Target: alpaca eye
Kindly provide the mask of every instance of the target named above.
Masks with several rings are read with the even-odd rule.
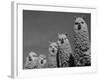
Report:
[[[83,24],[85,22],[80,22]]]
[[[75,22],[75,25],[78,25],[78,22]]]

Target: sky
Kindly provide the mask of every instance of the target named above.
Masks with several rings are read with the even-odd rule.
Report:
[[[74,23],[74,16],[80,17],[83,16],[87,18],[85,20],[88,26],[89,34],[90,35],[91,26],[90,22],[91,24],[91,14],[87,13],[77,13],[61,12],[57,12],[45,11],[41,11],[27,10],[23,10],[23,64],[25,61],[25,59],[28,54],[32,51],[37,53],[39,56],[39,54],[43,54],[47,56],[49,53],[48,49],[49,45],[49,41],[57,41],[57,34],[60,33],[65,33],[67,32],[70,36]]]

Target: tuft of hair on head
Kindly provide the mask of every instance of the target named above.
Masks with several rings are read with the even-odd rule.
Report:
[[[40,54],[39,57],[42,58],[46,58],[46,55],[42,54]]]
[[[74,16],[73,19],[76,20],[77,16]]]
[[[48,41],[49,44],[53,43],[51,42],[53,41]]]
[[[85,15],[82,16],[82,17],[84,20],[87,19]]]

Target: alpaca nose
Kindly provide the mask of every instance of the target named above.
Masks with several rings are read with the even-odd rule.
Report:
[[[63,42],[65,41],[61,40],[61,44],[65,43]]]
[[[41,60],[41,64],[43,64],[43,60]]]
[[[32,61],[31,57],[29,55],[29,61]]]
[[[78,30],[80,30],[81,29],[81,25],[79,24],[78,26]]]
[[[54,48],[53,47],[52,52],[54,52]]]

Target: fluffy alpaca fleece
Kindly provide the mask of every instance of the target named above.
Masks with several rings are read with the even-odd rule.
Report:
[[[48,54],[48,67],[53,68],[57,67],[58,61],[57,63],[57,58],[58,48],[58,44],[55,42],[48,42],[50,43],[49,48],[49,53],[51,54]]]
[[[38,57],[36,53],[34,52],[30,52],[28,56],[26,57],[26,61],[24,67],[27,69],[31,69],[39,67],[38,66]]]
[[[73,31],[73,40],[74,50],[75,54],[74,52],[75,60],[76,67],[77,66],[87,66],[91,65],[91,61],[90,48],[89,37],[87,25],[85,21],[82,17],[76,17],[74,24]]]
[[[40,68],[44,67],[44,66],[46,63],[46,56],[41,54],[39,57],[35,52],[30,52],[28,56],[26,57],[26,61],[24,67],[27,69],[31,69]]]
[[[64,34],[58,34],[58,41],[57,41],[59,48],[58,56],[59,58],[59,66],[62,67],[68,67],[73,65],[75,63],[69,59],[72,59],[69,57],[73,57],[73,55],[72,51],[71,46],[66,33]],[[73,63],[72,64],[72,62],[73,62]]]

